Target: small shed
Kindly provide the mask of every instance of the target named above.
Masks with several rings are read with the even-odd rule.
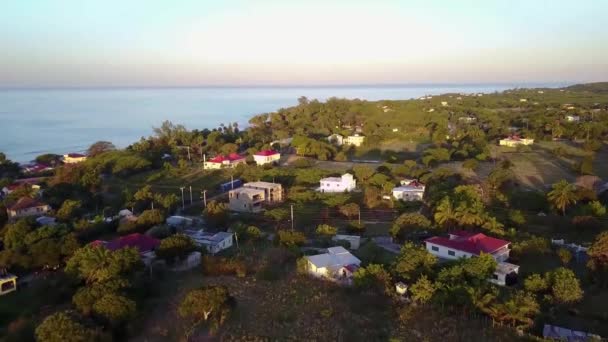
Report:
[[[0,295],[4,295],[17,290],[17,279],[18,277],[3,270],[0,274]]]

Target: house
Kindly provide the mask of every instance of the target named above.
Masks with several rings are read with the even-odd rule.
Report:
[[[448,106],[448,102],[446,101],[441,101],[441,105],[444,107]]]
[[[245,183],[242,187],[229,191],[229,207],[231,210],[243,212],[259,212],[263,209],[262,205],[266,203],[274,203],[282,201],[282,184],[257,181],[259,182],[255,182]]]
[[[358,147],[362,145],[363,144],[365,140],[365,136],[355,133],[356,134],[347,137],[343,140],[343,144],[346,145],[350,145]]]
[[[203,168],[206,169],[216,169],[229,168],[233,168],[242,163],[246,163],[246,157],[236,153],[232,153],[226,156],[219,155],[211,159],[204,161]]]
[[[460,122],[471,123],[475,122],[477,119],[476,117],[472,116],[461,116],[463,117],[459,117],[458,119]]]
[[[517,275],[520,267],[506,262],[509,258],[510,250],[510,242],[503,240],[487,236],[481,233],[476,233],[461,231],[449,233],[449,237],[442,237],[436,236],[425,240],[426,249],[430,253],[442,259],[456,260],[454,259],[477,257],[483,253],[491,255],[498,262],[497,267],[493,276],[489,281],[501,285],[509,285],[514,284],[517,280]]]
[[[359,268],[361,261],[349,252],[344,247],[339,246],[335,247],[327,248],[327,253],[308,256],[305,257],[307,261],[307,270],[311,275],[328,279],[337,280],[350,280],[355,271]]]
[[[261,165],[277,163],[280,159],[280,153],[276,151],[272,150],[264,150],[254,154],[253,158],[257,165]]]
[[[348,192],[353,191],[356,187],[356,181],[352,174],[347,173],[339,177],[330,177],[324,178],[320,180],[320,187],[317,191],[324,192],[334,193],[337,192]]]
[[[329,136],[328,135],[327,139],[329,142],[333,144],[338,146],[342,146],[344,143],[344,136],[343,136],[339,134],[333,134]]]
[[[115,251],[124,248],[136,248],[138,251],[145,265],[149,265],[156,256],[154,251],[157,249],[160,244],[160,240],[140,233],[133,233],[110,241],[96,240],[89,244],[93,246],[102,246],[111,251]]]
[[[545,324],[543,328],[543,338],[549,340],[549,339],[553,340],[573,342],[577,341],[581,342],[590,341],[602,341],[601,336],[585,332],[561,327],[547,324]]]
[[[41,188],[39,184],[43,178],[28,178],[26,179],[22,179],[16,180],[11,184],[8,185],[1,189],[4,196],[6,196],[18,189],[29,186],[33,191],[39,191]]]
[[[392,191],[393,197],[398,200],[409,201],[421,201],[423,198],[425,190],[425,185],[421,183],[416,180],[401,180],[401,186],[395,187]]]
[[[523,103],[528,101],[526,100],[528,99],[523,98],[522,97],[519,101]]]
[[[63,162],[66,164],[73,164],[82,162],[86,160],[87,156],[83,154],[77,153],[71,153],[63,155]]]
[[[349,250],[350,249],[355,250],[359,248],[360,244],[361,237],[360,236],[350,235],[344,235],[338,234],[332,237],[332,241],[336,242],[339,241],[345,241],[349,242],[350,246]]]
[[[499,140],[499,145],[501,146],[516,147],[520,145],[531,145],[534,143],[534,139],[522,138],[516,135],[513,135],[506,138],[502,139]]]
[[[193,239],[196,245],[200,246],[204,246],[210,254],[216,254],[221,251],[231,247],[233,244],[233,234],[227,232],[207,233],[200,230],[187,230],[183,232]]]
[[[51,210],[49,205],[38,200],[27,197],[22,197],[13,205],[7,208],[7,211],[9,218],[20,218],[30,216],[40,216]]]
[[[17,290],[17,279],[18,277],[12,274],[8,273],[4,270],[3,269],[0,273],[0,295],[4,295]]]
[[[397,132],[400,130],[398,128],[394,128],[393,127],[392,132]]]
[[[397,282],[395,285],[395,289],[397,294],[403,296],[407,292],[408,286],[402,282]]]
[[[571,122],[579,122],[580,120],[580,116],[576,115],[566,115],[565,117],[566,121]]]
[[[21,168],[25,174],[34,174],[47,171],[53,170],[53,167],[50,166],[46,164],[38,163],[29,163],[31,164],[22,165]]]
[[[249,182],[244,184],[242,188],[248,188],[262,190],[264,191],[266,202],[270,203],[281,202],[283,199],[283,192],[282,185],[278,183],[265,182],[261,181],[255,182]]]

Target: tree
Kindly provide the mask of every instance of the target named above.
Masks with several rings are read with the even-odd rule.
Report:
[[[360,208],[358,204],[354,203],[343,204],[339,209],[340,213],[346,217],[350,219],[357,216],[360,212]]]
[[[603,287],[608,286],[608,232],[602,232],[597,237],[588,251],[589,260],[587,265],[593,278]]]
[[[566,211],[567,207],[576,203],[577,199],[576,186],[570,183],[565,180],[562,180],[552,185],[552,190],[547,194],[547,198],[550,203],[556,208],[561,211],[564,216]]]
[[[144,229],[147,229],[153,226],[163,223],[165,220],[165,215],[161,210],[157,209],[149,209],[151,210],[146,210],[141,213],[137,219],[137,226]]]
[[[94,246],[88,245],[77,250],[71,258],[67,261],[65,269],[67,273],[85,281],[87,283],[102,282],[118,278],[128,274],[142,265],[139,253],[136,248],[123,248],[116,251],[111,251],[102,246]]]
[[[227,208],[226,204],[213,200],[208,202],[203,212],[204,216],[210,224],[217,226],[225,224],[228,219],[228,215]]]
[[[607,211],[605,206],[599,201],[593,201],[589,203],[589,211],[590,209],[592,215],[596,217],[601,217],[605,216]]]
[[[97,314],[104,317],[109,321],[114,324],[126,321],[134,317],[136,313],[136,305],[134,301],[124,296],[114,293],[108,293],[103,296],[93,304],[93,311]]]
[[[381,194],[382,196],[381,190],[374,186],[367,186],[364,190],[364,202],[367,208],[374,208],[380,205],[381,203]]]
[[[280,230],[278,233],[279,243],[285,246],[290,247],[298,246],[304,244],[306,241],[306,237],[301,232],[284,230]]]
[[[534,293],[540,293],[545,291],[549,288],[549,284],[546,278],[539,274],[531,274],[531,275],[527,277],[524,281],[524,288],[528,291]]]
[[[551,285],[551,294],[553,302],[560,304],[571,304],[580,301],[583,296],[583,291],[580,286],[580,283],[573,271],[564,267],[560,267],[549,274],[549,277]]]
[[[175,258],[183,259],[193,251],[196,247],[194,242],[191,237],[183,234],[177,234],[166,238],[162,240],[156,252],[157,256],[171,262],[175,260]]]
[[[391,228],[390,232],[393,237],[402,240],[404,239],[406,234],[417,231],[428,229],[431,227],[431,222],[424,215],[417,213],[404,213],[397,218]]]
[[[456,213],[452,200],[446,196],[441,201],[435,210],[434,219],[436,223],[445,227],[451,228],[454,223],[455,223],[457,218]]]
[[[353,275],[353,282],[355,287],[366,290],[375,290],[382,293],[390,294],[392,289],[392,281],[389,273],[382,265],[376,264],[369,264],[368,266],[359,268]]]
[[[594,161],[592,157],[584,157],[583,159],[578,165],[577,171],[582,175],[593,175],[594,173],[594,166],[593,168]]]
[[[337,234],[337,228],[326,224],[322,224],[318,225],[315,232],[318,236],[329,238]]]
[[[80,201],[73,200],[67,199],[63,203],[58,211],[56,215],[59,220],[63,222],[69,222],[77,216],[80,209],[82,205]]]
[[[46,317],[39,326],[35,330],[36,339],[39,341],[52,342],[88,342],[96,339],[95,332],[74,319],[70,313],[66,311],[62,312],[58,312]]]
[[[231,303],[233,300],[225,286],[208,286],[198,289],[192,290],[188,292],[178,308],[178,313],[182,318],[189,319],[192,323],[186,333],[186,337],[190,336],[196,327],[203,322],[213,321],[214,325],[218,327],[226,320],[231,310]]]
[[[105,141],[99,141],[94,143],[88,148],[87,153],[89,157],[94,157],[105,152],[116,150],[116,147],[111,142]]]
[[[571,252],[568,250],[564,248],[561,248],[557,250],[557,254],[560,259],[560,260],[564,266],[565,266],[570,263],[570,262],[572,258],[573,257]]]
[[[353,171],[356,178],[361,183],[365,183],[373,176],[375,172],[374,169],[368,166],[362,165],[356,165],[353,167]]]
[[[426,275],[422,275],[410,288],[411,296],[413,300],[417,302],[422,304],[426,303],[431,300],[435,292],[436,288],[434,284],[428,279]]]
[[[468,159],[463,162],[462,167],[469,170],[473,171],[478,168],[479,162],[475,159]]]
[[[524,327],[530,327],[534,322],[533,317],[540,312],[540,305],[538,304],[534,295],[530,293],[521,291],[517,291],[504,303],[499,303],[495,304],[490,308],[489,313],[493,320],[508,323],[513,326],[520,323]]]
[[[417,246],[410,242],[407,242],[402,248],[399,255],[393,265],[394,274],[408,281],[415,279],[421,274],[430,272],[437,262],[437,258],[431,254],[423,247]]]

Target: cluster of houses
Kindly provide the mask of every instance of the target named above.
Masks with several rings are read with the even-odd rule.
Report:
[[[248,157],[237,153],[232,153],[227,155],[218,155],[211,159],[204,159],[203,166],[204,169],[216,169],[233,168],[241,164],[245,164]],[[280,152],[272,150],[264,150],[254,154],[253,159],[257,165],[275,164],[279,162],[281,156]]]
[[[354,135],[345,136],[338,134],[333,134],[327,137],[327,140],[331,143],[338,146],[348,145],[351,146],[359,147],[363,144],[365,140],[365,136],[358,133],[352,134]]]

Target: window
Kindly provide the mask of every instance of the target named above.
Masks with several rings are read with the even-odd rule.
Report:
[[[498,276],[495,272],[492,276],[493,279],[498,280]]]
[[[434,251],[439,251],[439,248],[437,246],[433,246],[430,248]]]
[[[453,256],[455,256],[455,251],[448,250],[448,255]]]

